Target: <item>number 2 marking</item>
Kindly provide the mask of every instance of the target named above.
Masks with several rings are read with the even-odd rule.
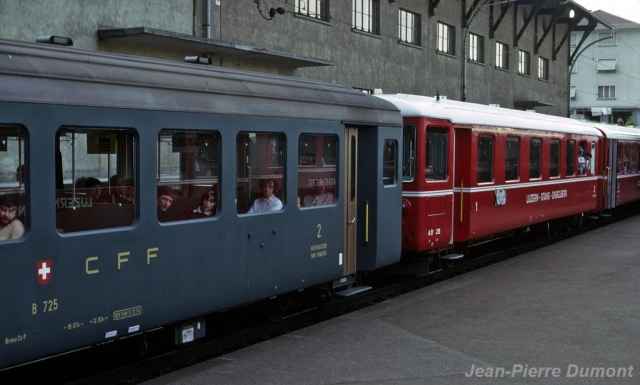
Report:
[[[318,224],[317,227],[317,238],[321,238],[321,228],[322,228],[321,224]]]

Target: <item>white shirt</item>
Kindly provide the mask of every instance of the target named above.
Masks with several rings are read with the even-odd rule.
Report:
[[[256,199],[251,207],[246,213],[257,213],[281,210],[283,206],[282,201],[273,195],[268,198],[260,198]]]

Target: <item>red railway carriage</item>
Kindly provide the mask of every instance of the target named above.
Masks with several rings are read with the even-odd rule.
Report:
[[[601,152],[606,162],[606,167],[602,170],[603,180],[603,202],[602,204],[605,209],[611,209],[621,205],[640,200],[640,171],[638,168],[638,158],[640,155],[640,130],[636,128],[630,128],[615,126],[597,124],[596,127],[606,136],[605,145],[606,151]]]
[[[441,257],[460,257],[452,252],[454,245],[552,220],[602,209],[600,176],[606,156],[600,154],[603,147],[603,133],[591,125],[573,120],[540,114],[420,96],[398,94],[379,96],[393,103],[401,110],[405,121],[403,168],[403,251],[411,253],[420,252],[438,252]]]

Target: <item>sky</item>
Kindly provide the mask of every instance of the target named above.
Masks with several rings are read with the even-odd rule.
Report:
[[[592,11],[600,10],[632,21],[640,24],[640,0],[574,0],[574,2],[579,4],[586,9]]]

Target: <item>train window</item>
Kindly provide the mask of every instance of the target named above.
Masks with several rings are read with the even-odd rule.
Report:
[[[416,156],[416,128],[411,125],[405,125],[403,131],[403,182],[411,182],[415,180],[415,172],[416,164],[415,166]]]
[[[481,135],[478,138],[477,172],[477,183],[485,183],[493,181],[493,156],[494,150],[493,137],[489,136]]]
[[[425,169],[425,177],[427,181],[446,180],[448,176],[448,165],[447,161],[448,157],[448,131],[444,128],[432,128],[430,127],[427,132],[427,145]]]
[[[629,173],[630,169],[630,146],[627,142],[624,146],[624,158],[623,169],[624,173]]]
[[[59,233],[66,233],[129,226],[135,221],[136,204],[135,183],[136,158],[135,147],[136,138],[133,130],[123,129],[78,128],[61,128],[56,134],[56,225]]]
[[[218,189],[220,174],[220,134],[216,131],[172,130],[163,129],[158,136],[157,151],[158,166],[156,175],[158,183],[157,194],[158,205],[157,218],[159,222],[211,218],[217,215],[220,202],[218,200],[219,193]]]
[[[386,186],[395,184],[397,180],[397,169],[398,141],[386,139],[384,143],[383,164],[383,185]]]
[[[507,137],[505,145],[505,181],[509,181],[518,180],[519,176],[519,138],[513,137]]]
[[[635,143],[631,145],[631,172],[635,173],[637,170],[637,165],[636,161],[637,153],[637,146]]]
[[[282,210],[285,199],[284,193],[285,189],[285,157],[286,141],[283,133],[268,133],[242,132],[237,135],[237,168],[236,203],[238,213],[257,213]]]
[[[574,170],[575,162],[575,140],[568,140],[566,143],[566,157],[565,172],[565,176],[573,176],[575,172]]]
[[[541,178],[541,139],[536,138],[532,138],[530,141],[530,149],[529,153],[530,157],[529,166],[529,178],[532,179]]]
[[[299,207],[306,208],[316,206],[329,205],[334,203],[337,190],[336,176],[337,144],[338,137],[335,135],[309,134],[304,134],[299,136],[298,145],[298,191]],[[326,163],[325,159],[331,159],[330,163]]]
[[[0,241],[22,238],[25,231],[26,223],[26,206],[25,204],[26,178],[25,158],[26,132],[22,127],[6,125],[0,125]]]
[[[560,177],[560,140],[550,140],[550,154],[549,173],[550,177]]]
[[[617,150],[617,156],[616,167],[617,173],[622,173],[623,171],[623,163],[622,159],[623,155],[624,147],[622,143],[618,143]]]
[[[586,155],[588,151],[587,142],[585,141],[579,141],[578,146],[578,175],[586,175],[587,171],[587,157]]]

